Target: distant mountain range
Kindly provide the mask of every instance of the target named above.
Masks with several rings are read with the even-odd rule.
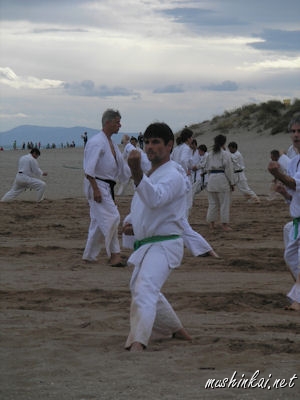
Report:
[[[100,129],[96,129],[78,126],[69,128],[59,127],[50,127],[31,125],[23,125],[4,132],[0,132],[0,146],[6,149],[12,149],[15,140],[17,148],[22,148],[22,144],[25,143],[26,148],[28,142],[32,142],[34,145],[40,142],[43,149],[48,145],[52,146],[53,143],[58,147],[66,146],[74,141],[76,147],[83,147],[83,140],[81,136],[85,132],[87,132],[88,138],[98,133]],[[119,132],[117,135],[113,135],[113,139],[115,143],[119,144],[124,133]],[[128,133],[128,135],[137,137],[138,133]]]

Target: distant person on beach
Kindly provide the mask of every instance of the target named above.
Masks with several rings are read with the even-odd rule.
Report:
[[[207,182],[207,175],[204,168],[206,163],[207,155],[208,157],[207,146],[204,144],[200,144],[197,149],[199,155],[197,163],[193,165],[192,170],[196,175],[196,179],[194,183],[193,184],[193,198],[204,189],[206,188]]]
[[[138,136],[138,141],[140,149],[144,150],[143,149],[144,145],[144,137],[141,131]]]
[[[258,196],[256,194],[248,185],[247,179],[244,171],[245,167],[244,159],[242,155],[238,149],[238,146],[236,142],[230,142],[228,145],[228,149],[230,153],[233,164],[235,184],[239,190],[249,202],[260,203]]]
[[[171,159],[181,165],[184,170],[190,181],[190,189],[188,193],[187,202],[187,217],[193,204],[192,180],[191,169],[193,165],[192,158],[193,154],[192,149],[190,146],[192,142],[193,138],[193,131],[188,128],[184,128],[181,132],[179,136],[177,137],[176,142],[177,146],[173,150],[171,154]]]
[[[117,134],[121,126],[120,122],[121,118],[119,111],[111,109],[107,109],[103,114],[102,119],[102,131],[92,137],[88,141],[84,150],[84,154],[83,167],[85,175],[84,182],[84,189],[90,208],[90,223],[87,241],[82,258],[87,262],[95,262],[103,244],[105,245],[106,251],[109,258],[109,264],[113,267],[122,267],[126,266],[121,257],[118,236],[118,229],[120,221],[120,215],[117,206],[114,201],[114,187],[117,181],[127,181],[130,175],[129,167],[123,158],[117,144],[112,141],[112,135]]]
[[[129,137],[129,135],[125,134],[122,138],[122,144],[124,147],[123,153],[122,154],[125,161],[127,162],[128,157],[130,153],[132,150],[136,150],[140,151],[141,155],[141,163],[142,169],[145,173],[151,168],[151,164],[146,155],[144,151],[138,147],[137,148],[138,140],[134,137]],[[127,192],[126,191],[128,187],[131,182],[131,179],[127,179],[129,180],[125,183],[120,183],[119,188],[117,194],[118,196],[122,195]]]
[[[213,148],[208,154],[205,168],[208,175],[207,191],[208,195],[208,199],[207,222],[209,223],[211,231],[215,229],[217,220],[220,218],[221,223],[224,231],[231,231],[232,229],[229,225],[230,215],[231,193],[234,189],[235,182],[234,177],[233,165],[230,154],[225,150],[226,136],[220,134],[215,137]]]
[[[46,187],[46,183],[40,179],[43,176],[48,176],[47,172],[43,172],[39,167],[37,159],[40,155],[40,150],[37,148],[33,148],[29,154],[21,156],[18,163],[18,171],[12,187],[1,199],[2,202],[8,202],[13,200],[23,192],[27,189],[33,190],[37,190],[37,196],[36,201],[39,202],[43,200],[44,194]]]
[[[84,148],[86,145],[88,140],[88,136],[87,132],[83,132],[85,133],[82,135],[82,137],[84,144]]]
[[[276,180],[281,182],[283,185],[278,185],[277,190],[286,200],[289,204],[290,208],[290,214],[293,220],[292,223],[285,224],[284,231],[285,246],[284,257],[285,261],[291,272],[295,280],[293,287],[287,295],[291,302],[287,309],[296,311],[300,311],[300,225],[300,116],[299,116],[292,119],[289,124],[289,132],[291,132],[291,137],[293,145],[298,153],[290,161],[287,173],[283,173],[279,164],[278,161],[270,161],[268,168],[269,172],[273,175]]]
[[[184,179],[170,160],[170,155],[174,141],[173,131],[164,123],[154,123],[148,126],[144,134],[144,143],[145,151],[151,163],[151,168],[147,175],[143,173],[141,166],[141,153],[136,150],[129,153],[128,161],[135,187],[135,193],[132,200],[130,214],[126,217],[123,229],[124,235],[134,235],[134,250],[127,263],[134,266],[130,284],[132,297],[130,313],[130,331],[125,347],[131,351],[143,351],[148,345],[151,335],[157,334],[180,339],[191,340],[189,335],[182,325],[178,317],[170,304],[161,292],[161,289],[167,280],[172,270],[180,266],[184,252],[180,219],[185,216],[185,200],[186,192]]]

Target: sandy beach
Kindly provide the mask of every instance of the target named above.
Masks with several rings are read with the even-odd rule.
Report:
[[[181,267],[173,272],[163,291],[193,338],[191,343],[173,339],[152,341],[144,354],[125,352],[124,345],[129,329],[129,311],[130,301],[129,282],[132,270],[128,268],[117,269],[108,266],[106,254],[102,251],[98,263],[86,265],[81,260],[89,224],[89,208],[82,191],[82,148],[43,150],[39,162],[41,169],[48,172],[45,200],[37,205],[34,201],[34,192],[26,192],[13,203],[0,203],[1,221],[1,245],[0,249],[1,275],[1,343],[0,398],[7,400],[113,400],[162,399],[166,400],[229,399],[298,399],[300,391],[300,314],[284,310],[287,303],[286,294],[294,282],[284,263],[282,231],[284,224],[290,220],[288,207],[280,197],[272,201],[267,200],[271,178],[267,171],[270,149],[287,149],[290,144],[289,135],[266,136],[250,133],[244,136],[227,135],[228,141],[236,140],[246,161],[248,184],[259,196],[261,204],[250,204],[236,191],[233,196],[231,216],[233,231],[211,233],[206,223],[207,198],[205,191],[197,195],[190,217],[191,226],[206,238],[222,258],[195,258],[186,250]],[[0,152],[1,180],[1,197],[11,187],[17,168],[17,160],[24,152],[18,150]],[[129,211],[131,194],[116,198],[122,220]],[[234,387],[234,378],[237,385],[241,379],[252,379],[246,388]],[[212,144],[212,136],[204,135],[198,143]],[[129,256],[129,251],[124,249],[123,254]]]

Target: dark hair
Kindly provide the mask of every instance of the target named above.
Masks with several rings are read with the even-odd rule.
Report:
[[[149,125],[146,129],[144,133],[144,140],[146,140],[152,138],[159,138],[163,139],[165,145],[170,141],[174,141],[174,135],[171,129],[166,123],[161,122],[157,122]]]
[[[280,155],[280,152],[277,150],[273,150],[270,152],[271,156],[276,157],[274,158],[279,159]]]
[[[197,140],[195,139],[193,139],[191,143],[192,144],[197,146]]]
[[[231,142],[228,144],[228,148],[238,149],[238,146],[236,142]]]
[[[190,138],[193,136],[193,131],[188,128],[184,128],[181,133],[180,135],[182,142],[183,143],[184,143]]]
[[[206,152],[207,152],[207,146],[204,144],[200,144],[198,148],[198,149],[203,151]]]
[[[40,155],[40,150],[36,147],[32,148],[33,149],[29,152],[32,154],[34,153],[38,155],[39,157]]]
[[[226,141],[226,136],[225,136],[221,134],[219,135],[217,135],[214,139],[213,152],[215,153],[220,152],[221,148],[225,145]]]

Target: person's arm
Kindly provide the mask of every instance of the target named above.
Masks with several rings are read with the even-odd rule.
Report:
[[[280,181],[279,183],[275,184],[274,191],[282,195],[286,201],[287,200],[289,203],[292,199],[292,197],[288,192],[285,187],[285,185],[284,187]]]
[[[98,186],[95,178],[89,175],[86,175],[86,177],[89,181],[91,185],[93,191],[94,197],[94,201],[98,202],[99,204],[102,200],[102,197],[101,192]]]
[[[294,179],[288,175],[287,175],[282,172],[281,172],[279,163],[275,161],[270,161],[269,165],[268,166],[268,170],[275,178],[276,179],[283,183],[284,185],[293,190],[297,189],[296,188],[296,183],[295,179]]]

